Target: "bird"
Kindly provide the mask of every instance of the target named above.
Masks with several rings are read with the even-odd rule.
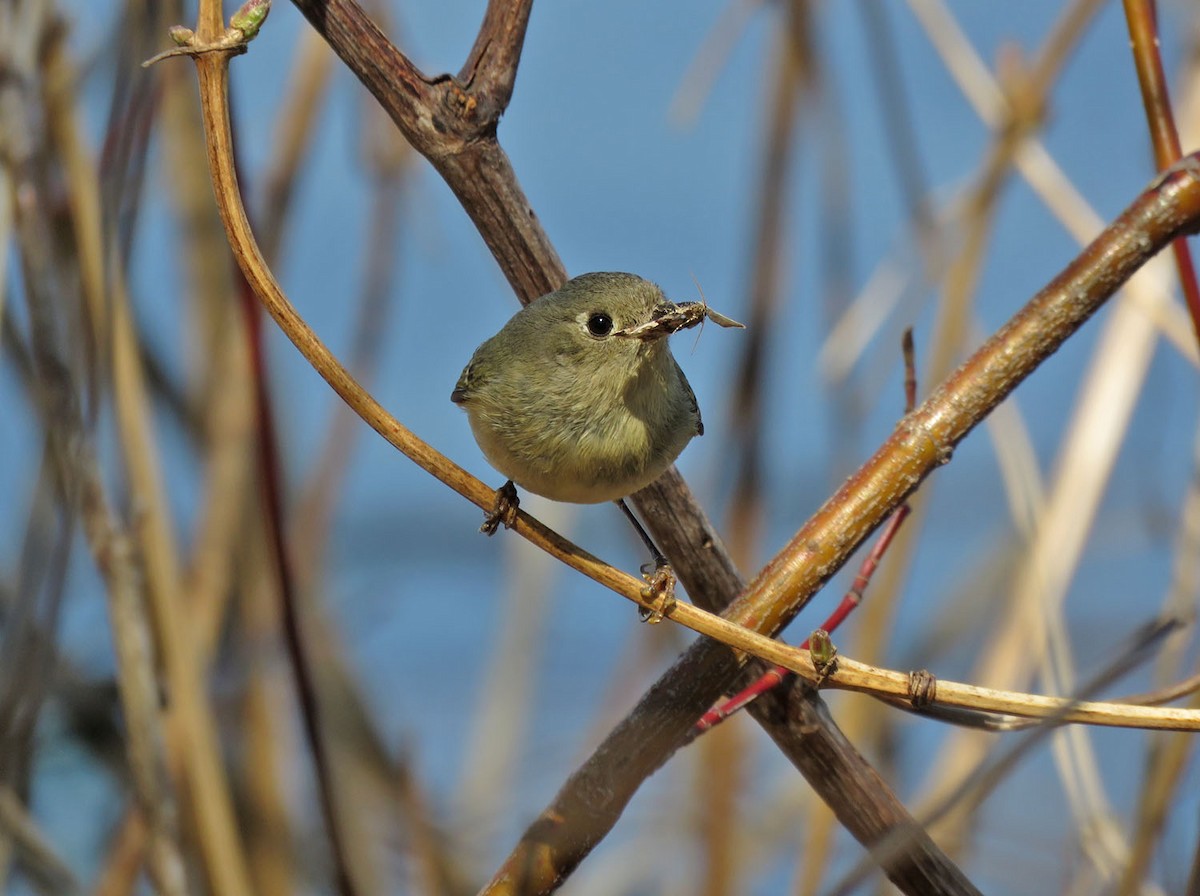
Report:
[[[492,535],[501,523],[511,528],[518,504],[515,486],[556,501],[583,504],[617,501],[662,567],[667,562],[621,499],[656,480],[705,429],[695,393],[667,345],[670,334],[710,319],[722,326],[742,326],[698,302],[673,303],[655,283],[630,273],[597,272],[580,275],[521,309],[492,337],[476,348],[449,398],[466,411],[473,435],[488,462],[509,480],[497,492],[496,508],[486,516],[482,530]]]

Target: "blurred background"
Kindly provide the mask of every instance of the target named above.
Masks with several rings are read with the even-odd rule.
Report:
[[[900,332],[914,327],[921,396],[1041,288],[1155,176],[1124,11],[1118,2],[612,2],[536,4],[500,141],[568,271],[629,270],[750,324],[748,331],[692,330],[673,339],[707,424],[678,465],[749,577],[888,435],[903,409]],[[167,26],[195,21],[193,5],[9,0],[0,7],[0,305],[0,867],[8,892],[150,892],[155,838],[137,830],[136,786],[162,787],[172,798],[193,892],[218,892],[193,804],[226,793],[255,893],[332,892],[326,840],[282,635],[254,443],[245,323],[208,183],[191,62],[171,59],[145,71],[138,63],[169,45]],[[290,556],[356,872],[366,892],[473,893],[576,766],[692,638],[675,625],[641,626],[635,608],[507,536],[479,536],[480,512],[415,467],[354,418],[267,319],[262,336]],[[1136,627],[1169,610],[1189,624],[1105,697],[1152,689],[1191,676],[1196,667],[1198,354],[1170,258],[1164,254],[1048,362],[930,479],[859,612],[833,637],[843,654],[892,668],[1041,693],[1067,693],[1112,662]],[[277,2],[258,39],[231,65],[235,129],[243,193],[274,271],[303,317],[407,427],[475,474],[499,486],[448,394],[467,359],[519,306],[458,201],[288,3]],[[1189,737],[1100,728],[1044,739],[984,800],[933,832],[985,893],[1184,892],[1200,841],[1200,778]],[[679,754],[639,794],[621,823],[563,888],[567,893],[828,893],[864,856],[755,725],[739,716]],[[971,735],[854,695],[829,694],[834,717],[916,813],[1020,735]],[[118,698],[117,676],[138,664],[168,670],[141,697],[146,720],[171,699],[172,662],[192,668],[221,781],[179,771],[188,748],[166,735],[161,766],[137,767],[136,721]],[[458,71],[477,33],[482,2],[371,4],[380,26],[426,74]],[[1197,147],[1200,15],[1190,2],[1160,4],[1161,51],[1186,152]],[[522,506],[593,553],[632,573],[647,559],[614,506],[556,506],[531,497]],[[149,593],[163,587],[192,659],[150,655]],[[821,622],[854,576],[844,570],[787,635],[796,644]]]

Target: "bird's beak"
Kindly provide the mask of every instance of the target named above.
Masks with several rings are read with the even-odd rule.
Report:
[[[703,322],[708,317],[722,327],[743,328],[742,324],[711,310],[704,302],[686,302],[680,303],[664,302],[656,306],[649,321],[645,323],[618,331],[614,335],[646,342],[656,341],[680,330],[687,329]]]
[[[656,341],[680,330],[694,326],[704,320],[705,312],[702,303],[696,302],[680,303],[664,302],[655,307],[650,320],[645,323],[618,331],[617,335],[646,342]]]

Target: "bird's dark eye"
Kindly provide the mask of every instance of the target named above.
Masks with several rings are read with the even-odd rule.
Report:
[[[589,317],[586,325],[590,334],[596,337],[603,337],[609,335],[613,329],[613,323],[612,319],[608,314],[601,312],[594,312]]]

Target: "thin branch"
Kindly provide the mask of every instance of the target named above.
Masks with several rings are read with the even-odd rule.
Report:
[[[15,847],[16,856],[29,879],[39,891],[56,896],[75,896],[83,891],[71,868],[55,850],[31,814],[11,787],[6,784],[0,784],[0,834]]]
[[[930,206],[928,181],[922,162],[914,119],[903,77],[904,72],[896,51],[893,29],[888,18],[888,5],[861,0],[856,4],[869,48],[870,75],[878,97],[879,111],[889,137],[888,142],[895,150],[888,156],[894,167],[894,178],[898,185],[909,218],[922,248],[927,249],[935,234],[936,223]]]
[[[263,499],[261,511],[264,536],[279,588],[284,640],[290,662],[304,733],[313,760],[319,803],[328,838],[337,889],[344,896],[354,896],[359,891],[348,858],[348,847],[336,808],[334,776],[320,721],[320,709],[314,672],[305,647],[292,566],[287,554],[281,459],[272,411],[273,406],[265,365],[261,312],[248,280],[240,280],[238,294],[250,359],[258,437],[256,444]],[[201,0],[198,13],[197,34],[201,47],[238,37],[234,29],[215,31],[212,26],[214,18],[219,22],[221,5],[219,0]],[[203,72],[211,64],[225,73],[229,56],[244,48],[238,45],[229,50],[195,55],[197,70]],[[237,159],[230,139],[225,145],[226,155],[222,162],[236,182]],[[227,89],[222,84],[225,125],[229,129]]]
[[[475,42],[457,78],[470,92],[475,101],[495,110],[496,121],[510,102],[533,0],[490,0]]]
[[[136,560],[134,541],[114,517],[95,459],[87,448],[79,463],[83,479],[83,529],[97,565],[105,579],[108,592],[110,623],[116,648],[121,699],[128,737],[127,749],[136,800],[146,824],[149,873],[160,893],[184,895],[188,892],[184,861],[177,838],[177,813],[174,796],[166,782],[161,714],[158,707],[159,691],[154,668],[155,661],[148,621],[146,583]]]
[[[1157,26],[1156,0],[1123,0],[1133,55],[1158,170],[1164,170],[1178,161],[1182,154],[1181,146],[1171,106],[1168,86],[1162,62]],[[1195,269],[1186,241],[1179,240],[1172,244],[1182,290],[1196,336],[1200,342],[1200,292]]]

